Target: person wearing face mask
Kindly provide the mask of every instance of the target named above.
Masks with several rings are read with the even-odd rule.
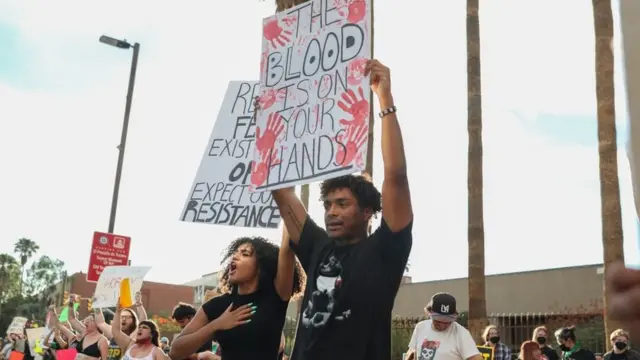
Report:
[[[538,344],[543,356],[548,360],[560,360],[557,352],[549,346],[547,340],[547,336],[549,332],[547,326],[539,326],[534,329],[532,336],[532,341]]]
[[[456,299],[448,293],[436,293],[431,299],[425,310],[428,319],[420,322],[416,325],[409,344],[406,359],[411,360],[434,360],[437,355],[437,360],[479,360],[483,359],[469,331],[461,325],[456,322],[458,315],[456,308]]]
[[[498,327],[494,325],[490,325],[485,328],[483,334],[483,338],[485,341],[485,346],[492,347],[494,355],[494,360],[511,360],[511,349],[504,343],[500,342],[500,338],[499,334]]]
[[[564,360],[570,359],[577,360],[595,360],[595,356],[593,352],[582,348],[579,343],[576,339],[575,332],[575,326],[565,327],[558,329],[555,333],[556,339],[562,351],[562,356]]]
[[[640,360],[640,353],[630,348],[628,344],[629,340],[629,333],[622,329],[617,329],[611,333],[610,338],[611,345],[613,350],[608,352],[603,356],[603,360]]]

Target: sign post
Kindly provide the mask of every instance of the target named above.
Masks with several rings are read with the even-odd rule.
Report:
[[[128,266],[131,237],[99,232],[94,232],[93,239],[88,268],[87,277],[87,282],[97,282],[106,266]]]

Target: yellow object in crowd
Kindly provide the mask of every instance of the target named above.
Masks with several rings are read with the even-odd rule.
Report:
[[[131,289],[130,279],[128,278],[124,278],[121,280],[120,287],[120,308],[128,308],[133,306],[133,302],[132,298]]]

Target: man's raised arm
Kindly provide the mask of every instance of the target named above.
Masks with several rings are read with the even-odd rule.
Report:
[[[272,195],[279,208],[280,214],[288,231],[289,237],[295,244],[299,243],[301,234],[308,215],[307,216],[307,211],[295,192],[295,187],[272,190]]]
[[[404,146],[400,128],[396,114],[396,110],[391,90],[390,69],[375,60],[371,60],[367,65],[367,71],[370,75],[371,87],[378,97],[382,117],[381,122],[381,142],[384,171],[384,179],[382,189],[382,217],[392,232],[397,232],[405,228],[413,219],[413,214],[410,195]]]

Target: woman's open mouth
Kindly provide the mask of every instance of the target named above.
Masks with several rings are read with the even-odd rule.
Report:
[[[229,275],[233,275],[235,272],[237,268],[237,264],[236,266],[235,262],[231,262],[229,265]]]

